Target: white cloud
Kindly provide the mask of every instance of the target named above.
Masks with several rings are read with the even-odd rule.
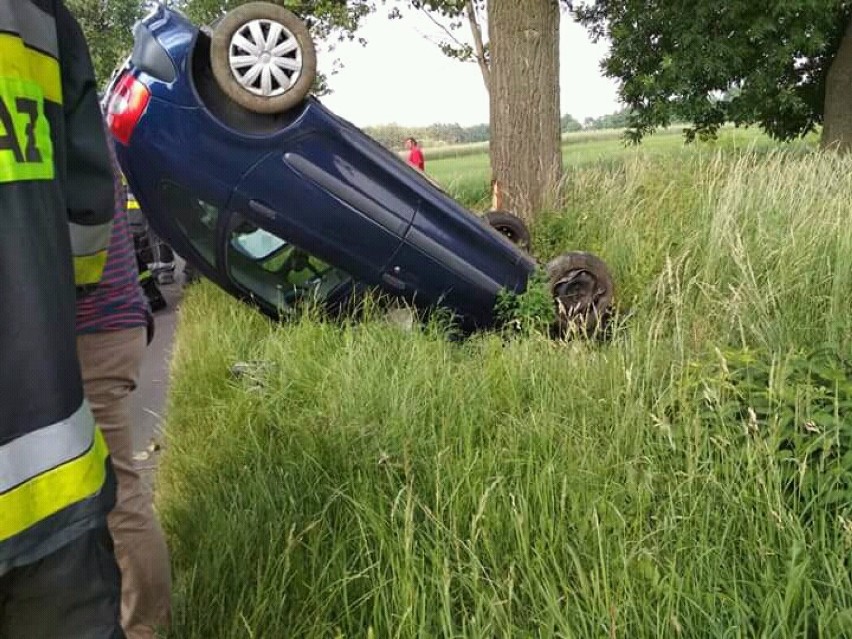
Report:
[[[330,72],[334,58],[340,57],[345,67],[329,79],[333,94],[322,99],[330,109],[359,126],[392,123],[413,126],[422,126],[438,122],[455,123],[466,126],[488,122],[489,115],[488,100],[478,66],[474,63],[463,63],[446,57],[429,38],[440,39],[440,30],[418,11],[405,11],[403,19],[389,20],[385,9],[381,9],[364,20],[358,35],[368,40],[366,48],[354,42],[338,43],[334,52],[326,54],[321,46],[319,65],[321,71]],[[560,82],[562,114],[569,113],[579,120],[611,113],[619,109],[616,82],[601,75],[599,63],[607,50],[607,44],[591,42],[585,29],[563,15],[561,26]],[[469,31],[466,25],[459,33],[467,37]]]

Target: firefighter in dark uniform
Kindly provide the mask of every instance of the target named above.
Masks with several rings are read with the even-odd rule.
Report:
[[[119,577],[105,520],[115,498],[115,484],[106,446],[85,403],[75,345],[75,296],[98,283],[105,263],[114,203],[113,183],[90,58],[82,32],[60,0],[0,0],[0,359],[0,638],[122,638],[119,622]]]

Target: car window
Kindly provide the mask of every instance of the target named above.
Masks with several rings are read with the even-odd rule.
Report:
[[[187,191],[171,182],[163,182],[160,188],[162,197],[169,211],[185,236],[200,255],[211,265],[215,264],[215,244],[216,230],[219,214],[219,209],[213,205],[193,196]]]
[[[238,285],[277,309],[285,309],[305,300],[324,301],[336,288],[350,280],[349,276],[272,233],[238,216],[236,227],[231,231],[228,243],[228,268],[230,275]]]
[[[253,260],[262,262],[268,259],[275,253],[286,246],[286,242],[274,235],[262,229],[258,228],[250,232],[237,232],[233,233],[231,238],[233,246],[247,257]]]

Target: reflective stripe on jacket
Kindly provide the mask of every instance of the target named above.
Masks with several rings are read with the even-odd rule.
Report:
[[[102,275],[113,212],[113,183],[90,58],[80,28],[60,0],[0,0],[0,300],[0,444],[0,575],[14,567],[35,561],[103,521],[114,500],[114,485],[104,441],[84,400],[75,341],[75,285],[96,285]]]

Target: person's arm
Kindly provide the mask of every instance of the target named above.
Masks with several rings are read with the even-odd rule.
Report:
[[[62,1],[58,0],[56,19],[60,58],[67,151],[66,162],[66,200],[74,262],[75,280],[79,290],[94,287],[100,282],[106,261],[115,204],[113,179],[103,124],[103,117],[98,102],[95,78],[87,44],[79,26]]]
[[[409,155],[409,163],[416,168],[422,171],[425,169],[425,159],[423,153],[419,147],[413,147]]]

